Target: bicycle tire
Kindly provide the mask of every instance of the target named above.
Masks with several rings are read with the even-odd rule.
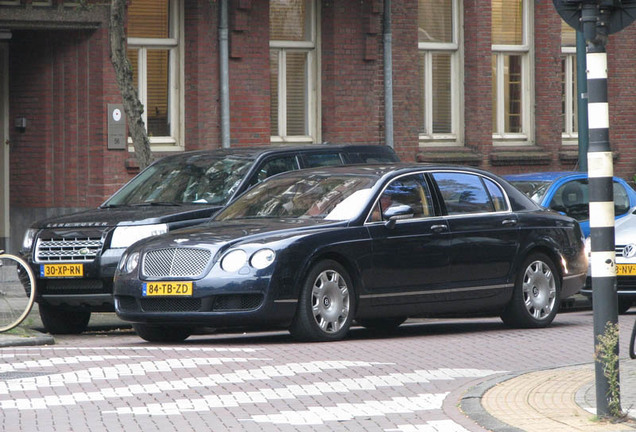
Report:
[[[10,330],[16,327],[24,321],[32,309],[35,298],[35,276],[33,272],[26,261],[14,255],[4,253],[0,250],[0,333]]]

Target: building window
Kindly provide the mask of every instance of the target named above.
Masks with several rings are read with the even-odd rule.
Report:
[[[493,137],[496,143],[530,141],[532,97],[530,75],[532,53],[530,39],[530,0],[492,0],[492,93],[493,113],[492,117]]]
[[[462,83],[459,60],[460,56],[460,2],[456,0],[419,0],[418,9],[419,87],[420,126],[419,135],[420,141],[424,144],[433,140],[435,145],[444,144],[459,144],[461,140],[458,133],[460,121],[460,99]]]
[[[269,20],[270,38],[271,138],[272,142],[310,143],[318,141],[317,130],[317,107],[316,86],[318,81],[317,72],[317,47],[316,2],[312,0],[270,0]]]
[[[565,22],[561,20],[562,77],[562,123],[563,127],[562,134],[563,144],[578,144],[578,115],[577,92],[577,72],[576,49],[576,31]]]
[[[128,5],[128,54],[133,70],[133,78],[137,88],[139,98],[144,107],[143,118],[153,150],[183,149],[181,126],[182,96],[179,89],[183,88],[182,81],[182,52],[180,48],[181,34],[181,2],[177,0],[136,0]]]

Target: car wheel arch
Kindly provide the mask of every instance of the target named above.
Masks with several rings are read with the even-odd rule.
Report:
[[[298,288],[312,267],[321,261],[328,260],[334,261],[343,266],[347,272],[353,284],[353,291],[356,299],[355,306],[354,315],[356,314],[359,302],[360,288],[362,285],[362,278],[359,269],[353,262],[344,255],[333,251],[325,251],[322,253],[317,253],[312,255],[306,259],[300,270],[297,274],[296,280],[299,282],[295,284]],[[298,296],[300,293],[299,288],[296,292]]]
[[[530,247],[525,250],[517,256],[511,276],[512,280],[514,281],[519,271],[525,271],[522,267],[524,262],[530,255],[537,254],[542,254],[547,256],[554,264],[558,272],[559,283],[562,284],[563,280],[564,270],[562,264],[561,258],[555,250],[546,245],[537,244]]]

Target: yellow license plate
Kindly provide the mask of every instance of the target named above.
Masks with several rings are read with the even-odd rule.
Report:
[[[636,275],[636,264],[617,264],[616,268],[616,272],[617,276],[629,276]]]
[[[45,278],[50,277],[58,278],[59,277],[84,277],[83,264],[47,264],[40,266],[40,276]]]
[[[175,281],[171,281],[169,282],[152,282],[144,283],[142,289],[142,296],[192,296],[193,292],[193,282]]]

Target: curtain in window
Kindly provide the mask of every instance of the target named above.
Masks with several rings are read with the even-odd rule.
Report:
[[[452,0],[420,0],[418,7],[418,42],[423,43],[438,42],[449,43],[453,43]]]
[[[147,117],[147,129],[149,136],[170,136],[169,119],[169,65],[170,51],[166,49],[146,49],[145,59],[146,77],[146,87],[143,93],[146,95],[145,110]],[[169,0],[135,0],[128,5],[128,37],[161,39],[170,37],[169,30]],[[129,49],[128,55],[133,67],[133,74],[135,85],[138,86],[139,72],[139,49]]]
[[[492,0],[492,44],[497,45],[521,45],[524,43],[523,38],[523,0]]]

